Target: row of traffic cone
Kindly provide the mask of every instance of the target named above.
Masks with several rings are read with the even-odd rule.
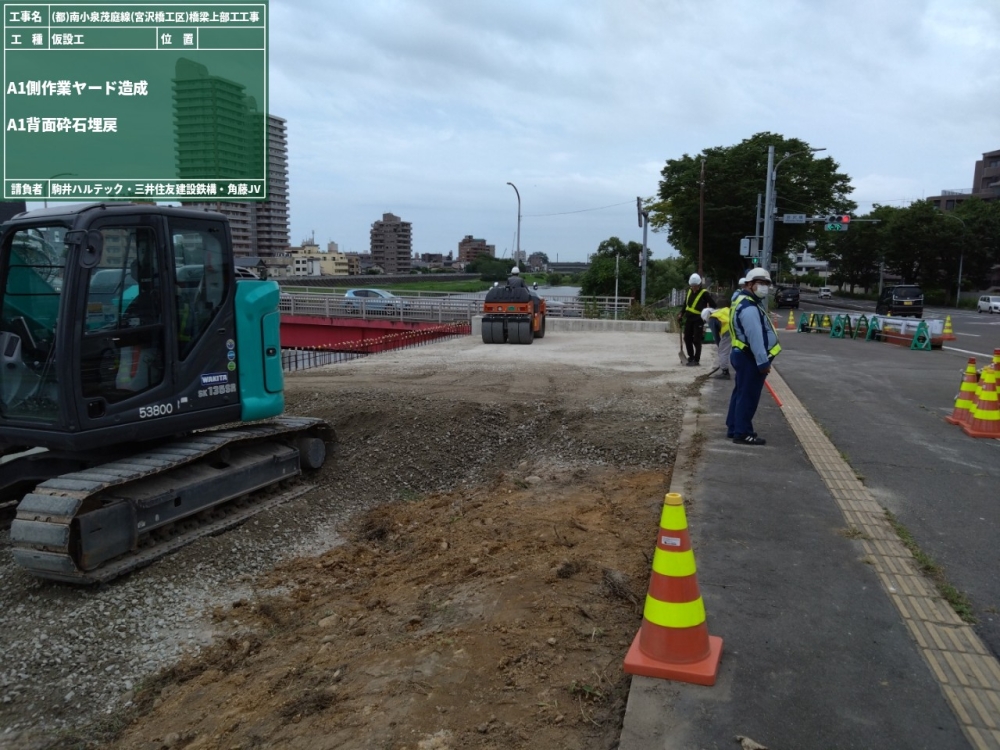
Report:
[[[1000,377],[1000,349],[995,349],[992,364],[987,366],[977,375],[975,358],[969,358],[951,416],[945,418],[951,424],[961,426],[964,432],[972,437],[1000,439],[1000,400],[998,400],[997,381]]]

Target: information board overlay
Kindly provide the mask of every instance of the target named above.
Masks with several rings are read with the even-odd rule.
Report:
[[[80,202],[124,200],[204,201],[265,200],[267,187],[268,101],[267,2],[86,2],[61,3],[3,2],[4,76],[3,200],[39,200]]]

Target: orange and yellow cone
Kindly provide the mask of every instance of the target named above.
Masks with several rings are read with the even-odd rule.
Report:
[[[962,425],[962,429],[970,436],[978,438],[995,438],[1000,439],[1000,404],[996,387],[996,375],[991,368],[983,368],[981,388],[978,394],[974,411],[970,422]]]
[[[947,315],[945,321],[942,339],[945,340],[957,340],[953,330],[952,323],[950,315]]]
[[[786,330],[793,331],[797,329],[794,319],[794,315],[790,310],[788,320],[786,326]]]
[[[975,401],[978,381],[976,369],[976,358],[969,358],[960,387],[960,391],[956,397],[952,415],[944,419],[949,423],[955,425],[961,425],[970,421],[972,412],[975,407]]]
[[[723,646],[722,638],[708,635],[705,609],[697,581],[695,560],[688,531],[682,496],[676,492],[665,495],[648,593],[645,603],[642,624],[625,658],[624,669],[626,673],[709,686],[715,684]]]

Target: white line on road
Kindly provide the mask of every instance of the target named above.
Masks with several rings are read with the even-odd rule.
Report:
[[[964,336],[980,337],[983,335],[979,334],[975,334],[959,332],[955,332],[957,335]]]
[[[942,349],[945,350],[957,352],[972,355],[984,357],[988,359],[992,358],[992,354],[984,354],[980,352],[976,352],[947,346],[942,346]]]

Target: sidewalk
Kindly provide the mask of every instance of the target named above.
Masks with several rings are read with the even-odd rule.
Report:
[[[710,633],[725,639],[717,685],[709,688],[639,677],[633,677],[619,750],[739,748],[736,735],[748,737],[772,750],[932,748],[936,750],[971,747],[942,689],[881,582],[864,541],[847,532],[849,523],[780,410],[765,390],[754,426],[769,443],[764,447],[740,447],[725,438],[725,417],[732,381],[708,380],[697,408],[690,408],[671,490],[684,493]],[[694,456],[692,467],[684,465],[684,456]]]

